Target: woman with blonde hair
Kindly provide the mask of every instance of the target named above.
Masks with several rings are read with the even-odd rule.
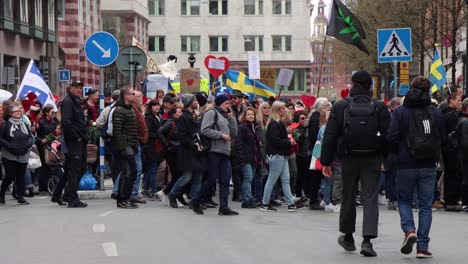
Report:
[[[264,191],[261,208],[262,211],[277,211],[270,203],[270,198],[274,185],[280,177],[284,197],[288,205],[288,211],[291,212],[304,208],[302,204],[296,204],[292,195],[289,183],[290,179],[288,162],[287,157],[290,153],[291,147],[295,142],[293,138],[289,138],[286,128],[285,120],[287,117],[287,112],[288,110],[283,102],[277,101],[273,103],[268,121],[266,136],[267,144],[266,149],[268,157],[269,167],[269,172],[268,179],[265,186]]]

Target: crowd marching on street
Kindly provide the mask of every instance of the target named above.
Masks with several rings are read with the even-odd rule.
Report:
[[[141,91],[127,85],[106,95],[106,107],[99,111],[99,91],[91,90],[82,98],[84,84],[79,81],[72,82],[65,97],[58,104],[58,112],[52,105],[41,105],[32,92],[22,101],[6,101],[1,108],[0,140],[3,171],[0,193],[0,205],[5,205],[5,194],[10,193],[20,205],[30,204],[25,198],[47,192],[53,168],[47,162],[51,148],[64,157],[63,173],[51,194],[53,203],[70,208],[84,208],[88,205],[80,200],[78,193],[81,178],[87,171],[96,174],[99,166],[89,160],[89,145],[99,145],[99,135],[105,141],[106,173],[113,183],[112,197],[120,209],[135,209],[149,200],[159,201],[171,208],[189,207],[197,215],[209,214],[211,208],[217,208],[220,216],[240,215],[228,203],[239,202],[244,210],[255,209],[270,213],[279,210],[294,212],[304,209],[319,210],[339,214],[339,245],[347,251],[355,251],[356,207],[363,207],[363,220],[361,254],[365,256],[377,256],[371,241],[378,237],[379,215],[379,200],[386,200],[387,210],[398,210],[404,239],[400,253],[411,254],[416,243],[417,258],[430,258],[429,244],[433,210],[468,212],[468,100],[459,87],[451,86],[448,98],[440,102],[430,97],[430,81],[424,77],[413,78],[408,94],[403,98],[395,97],[386,103],[371,98],[371,76],[365,71],[357,71],[352,76],[353,86],[348,97],[332,102],[320,96],[311,107],[288,99],[255,97],[253,101],[239,90],[210,97],[205,92],[177,95],[159,90],[155,98],[145,98]],[[415,208],[420,216],[417,227],[413,218]],[[232,184],[232,199],[228,198]],[[213,200],[218,193],[219,203]]]

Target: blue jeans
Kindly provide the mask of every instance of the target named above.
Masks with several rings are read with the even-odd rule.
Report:
[[[416,229],[413,217],[412,204],[414,192],[417,189],[417,195],[419,211],[419,226],[417,229],[418,242],[417,247],[418,250],[427,250],[430,239],[429,234],[432,222],[432,206],[434,194],[434,186],[436,178],[436,168],[416,168],[414,169],[406,169],[398,170],[397,177],[397,194],[399,206],[399,211],[402,231],[406,234],[408,231]]]
[[[134,198],[138,196],[138,194],[140,186],[142,171],[141,151],[141,147],[139,145],[138,148],[135,158],[136,166],[137,173],[135,181],[132,188],[131,198]],[[119,175],[116,180],[114,184],[112,193],[118,193],[119,191],[119,186],[121,175]]]
[[[185,171],[180,178],[179,178],[170,192],[169,195],[177,197],[178,196],[182,193],[184,187],[191,181],[192,181],[191,189],[190,194],[192,198],[197,196],[200,190],[201,186],[201,173],[198,171]]]
[[[143,176],[143,190],[151,192],[157,192],[156,176],[157,170],[158,172],[160,162],[158,161],[151,161],[146,170]]]
[[[284,197],[288,205],[294,204],[293,195],[292,197],[290,186],[290,179],[288,161],[287,157],[282,155],[272,155],[269,161],[269,173],[267,181],[265,186],[264,191],[262,202],[264,204],[268,204],[270,200],[271,193],[276,182],[280,177],[282,190],[283,191]]]
[[[246,203],[251,202],[253,199],[252,191],[254,175],[256,176],[254,177],[258,177],[258,174],[255,172],[261,168],[257,166],[250,164],[243,164],[241,168],[242,174],[243,174],[242,195]]]
[[[331,202],[332,193],[333,187],[333,183],[334,181],[333,176],[331,177],[324,177],[323,182],[323,188],[324,186],[323,193],[323,199],[326,205],[329,205]]]
[[[268,173],[266,168],[265,165],[261,165],[263,166],[260,166],[256,169],[255,174],[252,185],[253,194],[254,198],[258,201],[262,201],[264,184],[264,180],[263,182],[265,176]]]

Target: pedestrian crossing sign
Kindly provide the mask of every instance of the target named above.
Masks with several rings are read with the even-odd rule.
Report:
[[[71,78],[70,70],[64,69],[63,70],[59,70],[59,82],[70,82]]]
[[[381,63],[393,62],[395,61],[399,62],[403,61],[407,62],[412,60],[411,33],[411,28],[392,28],[390,29],[381,29],[377,30],[377,38],[378,58],[378,62]]]

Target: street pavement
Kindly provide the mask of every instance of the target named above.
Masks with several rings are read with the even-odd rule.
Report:
[[[0,255],[2,264],[109,263],[116,264],[141,263],[199,263],[208,264],[289,263],[293,264],[314,263],[466,263],[468,228],[468,214],[434,211],[430,248],[434,255],[433,259],[417,260],[414,253],[410,255],[403,255],[398,251],[404,237],[399,227],[398,212],[381,207],[380,213],[379,238],[373,240],[375,249],[378,254],[378,258],[366,258],[359,255],[361,237],[355,237],[359,251],[352,253],[345,252],[337,245],[338,227],[338,214],[305,210],[289,213],[284,205],[276,213],[264,212],[257,209],[240,209],[240,203],[231,203],[231,208],[240,211],[240,216],[217,216],[217,209],[207,209],[204,216],[196,215],[188,208],[171,209],[165,206],[159,201],[151,201],[135,210],[116,209],[115,200],[89,200],[87,208],[73,209],[63,208],[49,202],[49,197],[36,197],[27,199],[32,203],[26,206],[20,206],[7,195],[6,206],[0,207]],[[358,209],[357,234],[361,232],[362,209]]]

